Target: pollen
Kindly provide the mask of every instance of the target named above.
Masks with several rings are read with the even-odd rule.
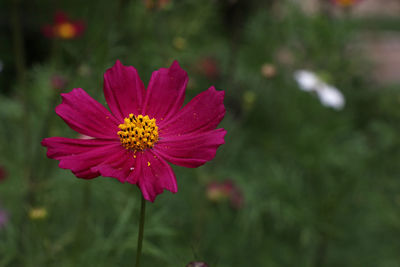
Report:
[[[136,116],[132,114],[129,114],[129,117],[125,118],[123,123],[118,126],[120,130],[117,133],[120,139],[121,144],[128,150],[137,151],[141,151],[152,148],[158,140],[158,128],[156,124],[156,120],[154,118],[150,119],[147,114],[146,116],[140,115]]]

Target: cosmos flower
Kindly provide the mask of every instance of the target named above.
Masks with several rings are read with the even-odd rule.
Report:
[[[56,109],[56,113],[74,130],[93,139],[74,139],[59,137],[44,138],[42,145],[48,147],[47,156],[60,161],[59,167],[69,169],[79,178],[89,179],[101,176],[115,178],[124,183],[137,184],[146,200],[154,201],[155,197],[166,189],[174,193],[178,192],[175,174],[167,162],[181,166],[193,168],[200,166],[214,158],[217,148],[224,143],[225,130],[216,128],[225,115],[225,108],[223,104],[224,91],[216,91],[213,86],[198,95],[182,108],[188,78],[186,73],[176,61],[168,68],[162,68],[152,74],[148,87],[145,88],[135,68],[131,66],[123,66],[118,60],[113,67],[107,70],[104,76],[104,95],[111,112],[91,97],[81,88],[73,89],[70,93],[62,94],[63,101]]]
[[[9,219],[9,215],[8,215],[7,211],[4,211],[6,210],[0,208],[0,229],[4,228],[6,225]]]
[[[145,5],[147,9],[162,9],[166,8],[166,6],[172,1],[170,0],[144,0]]]
[[[310,71],[306,70],[299,70],[294,73],[294,77],[298,84],[301,90],[309,92],[315,92],[320,100],[321,104],[328,107],[331,107],[337,110],[343,109],[345,103],[345,99],[343,95],[337,88],[327,84],[323,81],[314,73]]]
[[[52,74],[50,81],[51,87],[55,90],[60,90],[64,89],[68,82],[67,78],[65,76],[58,74],[54,74],[53,76]]]
[[[54,18],[54,25],[45,25],[42,29],[43,34],[48,38],[63,39],[74,39],[80,37],[83,33],[85,29],[85,25],[83,21],[73,21],[69,19],[65,13],[61,12],[56,12]]]
[[[190,263],[185,266],[188,267],[208,267],[209,265],[207,263],[203,262],[190,262]]]
[[[338,110],[342,109],[344,107],[345,101],[343,96],[341,92],[336,88],[327,84],[324,84],[318,89],[317,94],[322,104],[322,105],[326,106],[331,107]]]
[[[197,64],[198,65],[198,69],[200,73],[210,79],[217,79],[220,75],[220,70],[218,62],[215,58],[211,56],[207,56],[200,59]]]
[[[221,182],[216,182],[216,181],[209,183],[206,190],[206,194],[208,199],[213,202],[221,202],[229,200],[233,208],[238,208],[242,207],[243,203],[243,196],[239,188],[233,181],[229,179]]]
[[[331,0],[333,4],[334,4],[341,7],[349,7],[354,5],[355,4],[356,4],[362,0]]]
[[[4,167],[0,165],[0,182],[6,179],[7,176],[7,172]]]
[[[277,73],[277,69],[276,68],[273,64],[269,63],[266,63],[261,66],[261,72],[262,76],[268,79],[271,78],[275,77]]]

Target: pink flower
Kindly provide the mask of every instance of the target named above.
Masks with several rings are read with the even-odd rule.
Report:
[[[126,182],[138,185],[145,199],[153,202],[156,196],[166,189],[173,193],[177,193],[177,185],[175,176],[167,161],[176,165],[193,168],[200,166],[214,158],[217,149],[224,141],[226,129],[215,129],[225,115],[225,108],[223,104],[224,92],[211,87],[198,95],[182,108],[188,78],[186,73],[176,61],[168,68],[163,68],[153,73],[146,90],[135,68],[131,66],[123,66],[118,60],[113,67],[107,70],[104,76],[104,95],[111,112],[91,97],[81,88],[73,89],[70,93],[62,94],[63,102],[56,108],[56,112],[75,132],[95,138],[90,140],[59,137],[44,138],[42,145],[48,147],[47,156],[60,161],[59,168],[69,169],[79,178],[89,179],[101,176],[117,178],[122,183]]]
[[[0,182],[6,179],[7,175],[7,171],[1,166],[0,167]]]
[[[83,21],[74,21],[70,20],[64,12],[59,11],[55,13],[54,20],[54,25],[45,25],[42,29],[43,34],[48,38],[65,39],[75,39],[81,36],[85,29],[85,25]]]
[[[172,1],[170,0],[144,0],[145,5],[147,9],[151,9],[155,8],[159,9],[163,9]]]
[[[215,79],[219,77],[220,76],[220,72],[217,60],[214,58],[210,56],[209,57],[205,57],[200,60],[198,64],[199,71],[208,78],[211,79]]]
[[[9,217],[8,213],[4,210],[0,208],[0,229],[4,228],[8,222],[9,218]]]
[[[333,4],[337,5],[338,6],[345,7],[349,7],[354,5],[361,1],[362,0],[331,0]]]
[[[185,266],[187,267],[208,267],[208,264],[204,262],[191,262],[187,265]]]
[[[64,89],[64,88],[68,82],[68,81],[63,75],[55,74],[51,77],[50,84],[51,82],[51,87],[55,90],[60,90]]]
[[[208,184],[206,192],[207,197],[210,201],[215,202],[220,202],[224,201],[229,200],[232,207],[237,209],[242,207],[243,205],[243,196],[240,189],[239,188],[233,181],[229,179],[221,182],[212,182]]]

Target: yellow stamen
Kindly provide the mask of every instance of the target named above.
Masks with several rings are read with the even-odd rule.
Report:
[[[129,117],[124,119],[124,123],[119,125],[120,131],[116,132],[120,138],[120,142],[126,149],[135,151],[142,151],[146,149],[152,148],[158,140],[158,128],[156,124],[156,120],[154,118],[150,119],[147,115],[145,116],[141,115],[135,116],[133,114],[129,114]]]

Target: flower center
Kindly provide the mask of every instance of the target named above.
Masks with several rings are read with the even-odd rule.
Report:
[[[69,39],[74,37],[75,35],[75,29],[73,25],[70,23],[66,22],[57,26],[57,31],[60,37],[65,39]]]
[[[339,4],[343,6],[349,6],[353,4],[354,4],[355,0],[339,0]]]
[[[158,140],[158,128],[156,124],[156,120],[154,118],[150,119],[148,115],[144,116],[142,115],[134,116],[133,114],[129,114],[129,117],[125,118],[123,123],[118,126],[121,130],[117,134],[119,135],[121,144],[127,149],[135,151],[142,151],[146,149],[152,148]]]

